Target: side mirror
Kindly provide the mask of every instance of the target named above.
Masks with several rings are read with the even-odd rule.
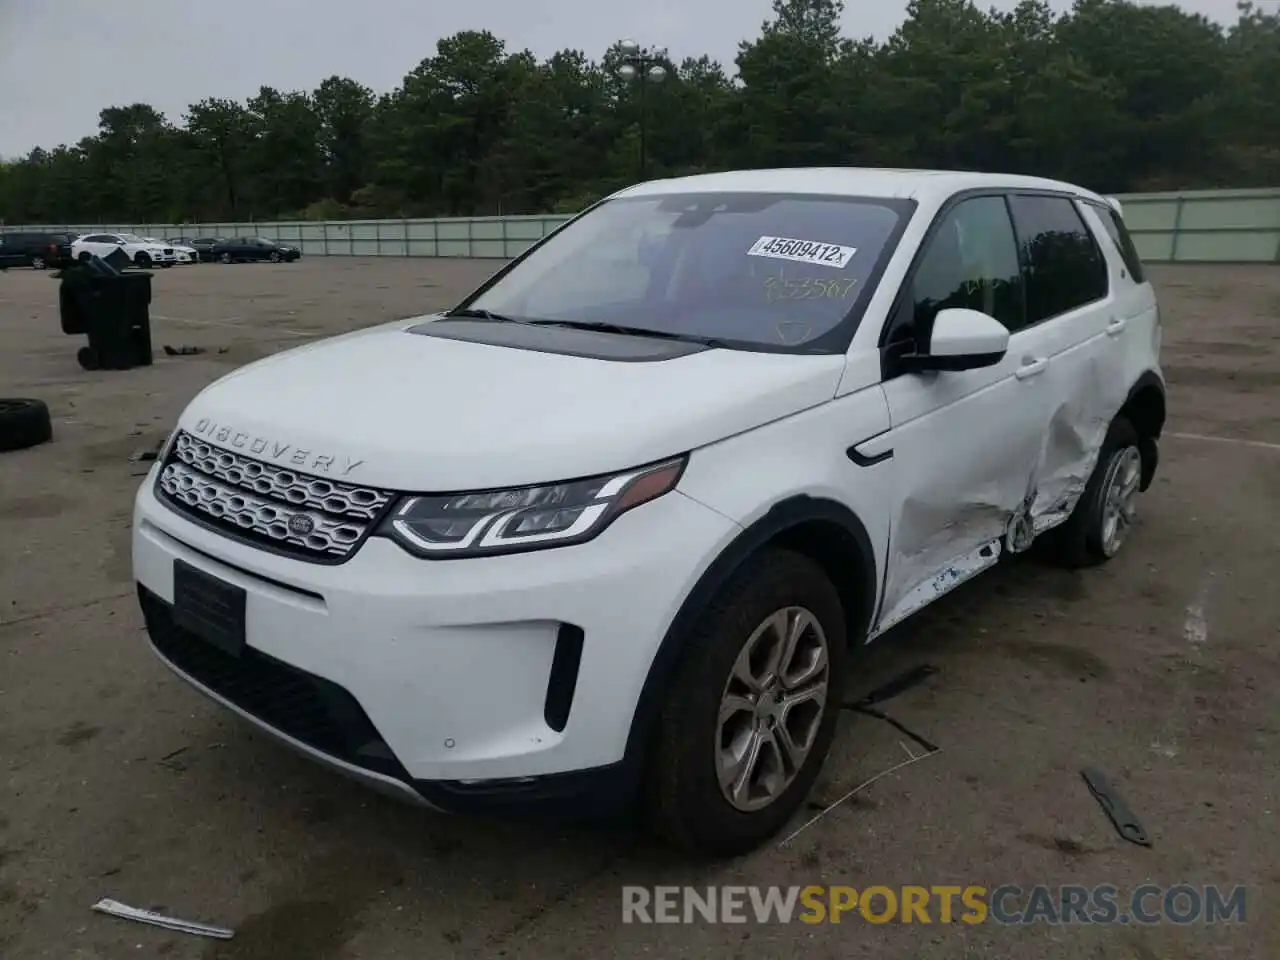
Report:
[[[927,353],[907,355],[901,359],[911,372],[936,371],[961,371],[986,367],[999,363],[1005,356],[1009,340],[1009,331],[1002,323],[985,313],[965,308],[948,308],[938,312],[934,320]]]

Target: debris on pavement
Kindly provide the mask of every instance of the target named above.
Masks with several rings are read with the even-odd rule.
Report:
[[[187,769],[185,763],[177,759],[181,755],[189,750],[189,746],[184,746],[169,753],[156,762],[160,765],[181,772]]]
[[[785,847],[803,832],[829,813],[877,781],[888,775],[936,754],[941,751],[938,747],[921,754],[913,753],[910,749],[900,742],[899,744],[907,755],[908,759],[895,764],[866,780],[824,808],[778,844],[779,848]]]
[[[163,348],[166,354],[172,356],[178,356],[197,355],[206,352],[206,348],[198,346],[183,345],[176,348],[166,344]]]
[[[1080,772],[1091,792],[1122,838],[1141,846],[1150,847],[1152,843],[1143,826],[1126,802],[1100,770],[1089,766]]]
[[[878,719],[888,723],[910,738],[930,753],[940,750],[938,746],[873,706],[899,695],[921,683],[938,672],[936,667],[926,664],[921,664],[902,673],[875,689],[858,700],[843,704],[842,708]]]
[[[93,905],[91,909],[97,912],[198,936],[205,936],[220,939],[232,939],[234,931],[227,928],[169,917],[155,912],[134,907],[109,899],[102,899]]]
[[[897,696],[918,685],[928,678],[938,673],[938,668],[928,664],[920,664],[900,674],[869,693],[857,701],[851,706],[868,706],[883,702]]]
[[[938,669],[932,665],[922,664],[905,671],[858,699],[841,705],[842,709],[864,714],[889,723],[924,749],[925,753],[917,754],[904,743],[898,741],[907,758],[865,781],[832,803],[825,805],[810,802],[809,808],[819,810],[817,814],[780,843],[778,847],[785,847],[801,833],[832,811],[881,778],[939,752],[941,748],[895,719],[872,706],[895,697],[916,686],[937,673]]]

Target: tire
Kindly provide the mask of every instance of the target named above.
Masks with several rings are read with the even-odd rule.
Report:
[[[0,398],[0,452],[20,450],[42,444],[52,439],[52,420],[47,406],[43,401],[31,399],[14,399]]]
[[[1118,416],[1110,425],[1095,466],[1085,489],[1068,520],[1046,534],[1047,559],[1070,570],[1100,565],[1114,557],[1127,539],[1133,522],[1132,502],[1139,494],[1143,463],[1139,435],[1127,418]],[[1108,497],[1117,486],[1128,492],[1129,508],[1117,539],[1110,536]]]
[[[230,264],[232,261],[232,255],[228,252],[223,252],[219,257],[220,262],[224,264]]]
[[[830,748],[840,707],[847,652],[846,621],[839,594],[817,563],[794,551],[767,551],[746,562],[704,611],[684,641],[685,651],[660,711],[645,784],[644,807],[652,828],[664,842],[697,856],[724,857],[750,852],[779,831],[805,800]],[[816,712],[801,705],[768,728],[773,736],[782,729],[807,727],[809,747],[788,782],[776,789],[772,798],[756,797],[757,809],[745,809],[731,801],[718,773],[726,734],[737,731],[739,743],[762,723],[760,716],[743,709],[747,701],[739,699],[739,710],[727,715],[721,708],[736,666],[747,652],[749,642],[776,614],[789,609],[806,610],[826,638],[825,697]],[[777,750],[761,749],[762,763],[779,758]],[[810,648],[819,635],[809,630],[800,641]],[[752,646],[759,653],[768,635]],[[762,695],[756,703],[772,700]]]
[[[161,268],[167,269],[173,266],[173,262],[165,262],[160,264]]]
[[[37,255],[31,258],[31,267],[36,270],[45,270],[47,267],[47,263],[44,257]]]
[[[282,258],[280,253],[277,251],[273,251],[269,256],[270,262],[275,263],[280,263]]]
[[[77,360],[80,366],[86,370],[95,370],[100,369],[100,358],[97,351],[87,345],[78,349],[77,354]]]
[[[77,255],[77,259],[81,262],[89,262],[92,258],[92,254],[86,251],[83,251]]]
[[[133,257],[133,265],[140,269],[149,269],[152,265],[151,257],[145,253],[140,252]]]

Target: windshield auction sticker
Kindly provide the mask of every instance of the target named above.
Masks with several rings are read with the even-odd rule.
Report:
[[[790,238],[769,236],[761,236],[747,251],[748,255],[828,266],[839,269],[845,267],[856,252],[856,248],[834,244]]]

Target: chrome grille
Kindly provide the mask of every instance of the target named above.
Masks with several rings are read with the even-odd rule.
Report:
[[[255,460],[211,444],[180,431],[157,481],[159,489],[175,507],[197,515],[204,521],[308,558],[335,560],[345,559],[361,541],[391,500],[389,492],[344,484]],[[300,529],[297,522],[304,517],[310,520],[310,530]]]

